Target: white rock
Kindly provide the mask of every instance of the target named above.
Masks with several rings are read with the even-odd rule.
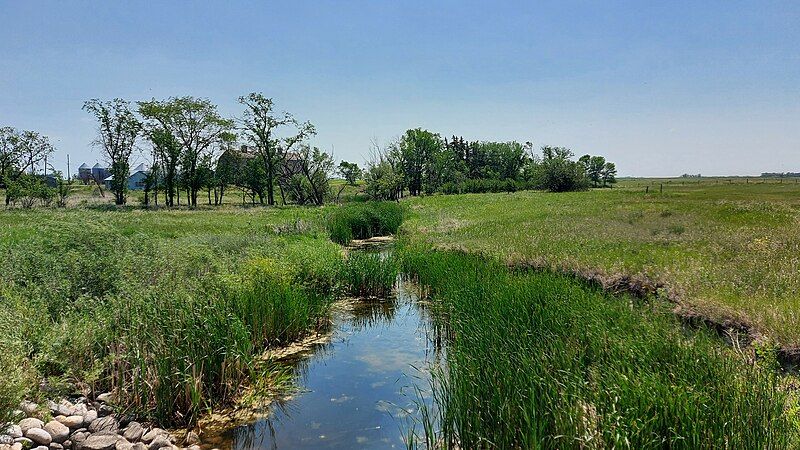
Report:
[[[23,434],[26,434],[29,429],[34,428],[41,428],[45,425],[42,421],[36,418],[26,418],[19,422],[19,426]]]
[[[44,430],[49,433],[52,439],[52,442],[61,443],[68,439],[70,433],[70,429],[65,425],[58,421],[54,420],[49,422],[44,426]]]
[[[62,416],[55,417],[57,418],[55,419],[70,429],[74,430],[79,428],[83,425],[84,421],[84,417],[80,415],[73,415],[68,417]]]
[[[124,430],[123,435],[127,440],[131,442],[135,442],[139,441],[144,433],[144,429],[140,423],[134,421],[128,424],[127,428]]]
[[[48,432],[41,428],[29,428],[25,433],[25,437],[26,437],[35,443],[40,445],[47,446],[52,442],[52,437]]]
[[[8,435],[15,439],[21,437],[23,437],[23,433],[20,426],[15,424],[9,427],[5,432]]]
[[[113,394],[109,392],[108,392],[100,394],[96,397],[97,401],[105,403],[113,403]]]
[[[97,412],[93,410],[89,410],[84,416],[84,426],[88,426],[98,418],[98,416]]]
[[[156,437],[161,436],[168,436],[168,434],[165,430],[158,428],[153,428],[148,432],[143,435],[141,439],[145,444],[150,444]]]
[[[23,445],[20,443],[15,443],[11,445],[11,450],[23,450]]]
[[[91,435],[82,443],[81,448],[83,450],[110,450],[115,449],[116,443],[119,438],[117,435],[103,432]]]
[[[28,401],[23,401],[20,405],[20,409],[28,416],[35,414],[39,407],[36,403]]]
[[[171,443],[168,437],[164,435],[158,435],[152,440],[148,446],[149,450],[156,450],[160,449],[164,447],[170,447]]]

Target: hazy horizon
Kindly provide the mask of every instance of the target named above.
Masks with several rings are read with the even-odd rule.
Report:
[[[512,140],[570,147],[577,154],[599,154],[616,163],[620,176],[757,175],[763,172],[800,171],[800,2],[676,2],[654,5],[619,2],[544,3],[514,2],[402,2],[261,3],[251,2],[153,4],[136,2],[0,2],[5,27],[0,30],[0,125],[35,130],[49,136],[56,147],[55,165],[63,170],[69,153],[73,174],[79,165],[103,160],[90,143],[95,137],[95,120],[80,108],[86,99],[122,97],[131,101],[189,95],[211,99],[227,117],[241,113],[236,97],[256,90],[275,99],[277,107],[315,124],[319,133],[311,142],[345,160],[364,162],[373,138],[383,143],[417,126],[448,136],[455,134],[471,140]]]

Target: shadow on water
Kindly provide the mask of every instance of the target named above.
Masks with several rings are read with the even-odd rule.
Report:
[[[431,383],[429,368],[443,360],[441,351],[433,344],[430,318],[419,300],[415,286],[402,281],[399,277],[394,296],[390,299],[355,302],[333,309],[334,335],[329,343],[317,346],[311,354],[286,363],[294,366],[301,392],[285,402],[274,404],[268,418],[229,430],[213,445],[225,449],[352,449],[404,448],[410,432],[420,434],[421,405],[431,408]]]

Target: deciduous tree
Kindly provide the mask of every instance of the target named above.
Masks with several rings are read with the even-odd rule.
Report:
[[[83,109],[95,116],[98,122],[98,136],[95,141],[108,161],[112,178],[111,189],[114,194],[116,204],[121,205],[126,202],[127,182],[130,169],[130,157],[135,147],[135,142],[142,128],[141,123],[130,108],[130,102],[117,98],[110,101],[101,101],[97,99],[93,99],[84,103]]]

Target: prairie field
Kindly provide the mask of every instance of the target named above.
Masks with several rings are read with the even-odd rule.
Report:
[[[191,427],[207,413],[236,403],[244,394],[272,395],[291,386],[290,374],[261,359],[265,350],[279,349],[329,328],[329,305],[343,297],[388,297],[398,273],[415,280],[425,293],[436,341],[445,347],[446,369],[431,367],[433,406],[408,442],[410,448],[790,448],[798,443],[798,403],[792,377],[782,376],[774,350],[798,345],[797,205],[798,183],[693,180],[624,180],[617,188],[565,193],[532,191],[412,197],[396,202],[358,202],[320,207],[201,206],[195,209],[147,209],[86,204],[82,207],[10,209],[0,212],[0,373],[0,422],[15,419],[14,410],[22,399],[39,401],[110,391],[123,400],[121,411],[158,425]],[[683,326],[671,303],[632,296],[651,293],[677,302],[682,313],[746,325],[761,336],[749,350],[727,345],[712,328]],[[341,244],[375,235],[398,234],[394,252],[388,257],[342,249]],[[606,290],[561,273],[590,277]]]
[[[623,180],[617,188],[558,194],[530,191],[510,193],[419,197],[407,201],[411,215],[404,225],[407,235],[442,248],[453,248],[495,256],[511,264],[519,264],[593,277],[614,287],[616,280],[638,280],[679,303],[683,313],[702,316],[720,322],[736,322],[752,328],[754,332],[788,349],[800,345],[800,244],[800,185],[793,178],[783,182],[721,178],[685,181],[677,179],[655,180]]]

